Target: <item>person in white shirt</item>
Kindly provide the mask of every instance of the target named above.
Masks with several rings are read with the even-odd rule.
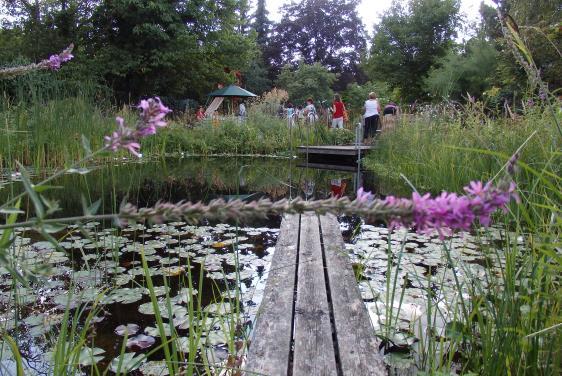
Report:
[[[316,111],[316,107],[314,106],[314,102],[312,98],[308,98],[306,101],[307,104],[304,110],[304,111],[307,121],[308,124],[313,124],[318,120],[318,116]]]
[[[365,101],[364,110],[365,108],[364,119],[364,131],[363,129],[364,137],[364,143],[368,143],[374,136],[378,126],[379,121],[380,105],[374,92],[371,92],[367,101]]]

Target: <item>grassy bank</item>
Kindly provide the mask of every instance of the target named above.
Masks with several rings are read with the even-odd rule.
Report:
[[[44,102],[14,104],[4,101],[0,107],[0,168],[14,168],[16,160],[28,166],[41,167],[60,167],[83,156],[84,152],[81,142],[82,134],[90,140],[92,151],[103,146],[103,137],[112,132],[115,127],[115,115],[124,116],[132,124],[135,120],[135,113],[128,108],[116,109],[99,107],[91,97],[85,95],[62,99],[52,100]],[[284,155],[293,147],[302,144],[342,144],[354,142],[354,133],[347,130],[329,130],[325,125],[319,124],[310,128],[303,125],[289,128],[284,120],[255,111],[242,123],[235,118],[220,121],[216,126],[210,121],[189,125],[186,121],[179,117],[171,121],[169,127],[160,131],[156,136],[144,140],[142,151],[145,156],[160,156],[179,153],[204,155],[221,154]]]
[[[369,155],[367,164],[380,178],[384,193],[409,195],[414,187],[420,192],[438,193],[443,190],[458,192],[471,180],[489,180],[495,177],[511,154],[526,142],[522,150],[516,182],[521,199],[520,205],[513,203],[506,213],[497,213],[495,221],[498,227],[492,231],[478,230],[474,235],[478,249],[476,255],[487,260],[477,272],[472,264],[453,257],[456,245],[446,239],[441,246],[442,257],[454,271],[448,282],[437,281],[431,276],[422,277],[427,304],[419,324],[414,324],[410,334],[420,339],[412,349],[415,367],[422,374],[448,373],[454,367],[462,374],[500,375],[559,375],[562,356],[560,273],[562,261],[559,245],[562,232],[561,211],[562,195],[560,138],[549,113],[536,110],[516,120],[508,119],[491,120],[470,111],[457,120],[418,118],[400,124],[393,130],[382,135],[379,149]],[[454,290],[453,299],[440,300],[435,294],[433,283],[442,286],[452,284]],[[442,305],[454,313],[453,321],[442,328]],[[387,295],[391,302],[404,291],[396,284],[389,286]],[[400,261],[404,248],[403,244],[397,253],[397,270],[410,266]],[[492,236],[497,229],[502,236]],[[394,323],[392,314],[388,326]],[[389,263],[389,270],[395,267]]]
[[[71,161],[79,159],[84,152],[80,142],[82,134],[91,140],[92,148],[98,148],[102,146],[104,135],[109,133],[114,127],[114,120],[97,107],[91,98],[84,96],[79,96],[73,98],[54,100],[43,103],[39,102],[32,104],[11,104],[6,101],[0,108],[0,168],[4,167],[13,168],[15,159],[24,164],[38,167],[51,166],[61,166]]]
[[[405,176],[418,191],[437,193],[443,191],[460,192],[469,181],[476,180],[486,181],[495,175],[513,152],[536,130],[536,134],[528,141],[521,154],[521,160],[536,169],[548,166],[559,174],[562,160],[559,152],[560,140],[552,118],[549,114],[537,111],[529,113],[517,120],[505,119],[492,120],[482,114],[468,113],[457,119],[429,118],[405,118],[393,129],[382,134],[378,149],[367,157],[366,166],[380,177],[382,186],[387,188],[385,194],[409,193],[411,188],[401,174]],[[524,175],[522,183],[526,183],[531,178]]]
[[[244,123],[235,119],[222,121],[218,126],[206,121],[192,129],[187,129],[182,124],[174,123],[171,127],[145,143],[145,150],[151,154],[180,153],[205,155],[222,154],[265,155],[288,155],[289,150],[299,145],[328,144],[348,144],[354,142],[354,133],[348,130],[330,130],[324,125],[319,124],[313,127],[301,126],[288,127],[286,121],[270,117],[262,116],[248,118]]]

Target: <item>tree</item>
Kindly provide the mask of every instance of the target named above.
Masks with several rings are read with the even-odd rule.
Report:
[[[496,71],[497,65],[498,53],[490,42],[478,37],[468,41],[463,52],[452,48],[447,55],[439,61],[439,67],[432,69],[425,80],[425,87],[428,93],[439,100],[445,98],[459,100],[468,93],[472,96],[480,97],[484,91],[488,90],[492,83],[492,78]]]
[[[247,69],[243,70],[242,73],[243,83],[246,89],[255,94],[260,95],[272,88],[271,81],[268,77],[268,72],[266,68],[263,63],[261,58],[255,58],[250,64]]]
[[[311,64],[311,65],[301,62],[294,71],[288,64],[283,68],[279,76],[278,82],[278,86],[286,90],[289,94],[289,98],[293,103],[300,104],[304,103],[309,96],[317,102],[323,100],[330,100],[333,95],[332,86],[336,79],[336,74],[332,73],[325,67],[318,63]]]
[[[254,32],[248,32],[248,0],[8,0],[7,8],[13,21],[2,30],[1,40],[11,47],[2,50],[0,57],[6,64],[21,58],[34,61],[44,58],[74,42],[76,58],[70,68],[65,68],[65,80],[69,71],[77,78],[92,78],[113,88],[118,101],[127,101],[148,95],[201,98],[220,82],[230,82],[232,78],[229,72],[247,69],[250,63],[258,54]]]
[[[169,0],[106,0],[97,9],[93,17],[94,31],[92,40],[88,47],[88,54],[93,57],[90,69],[96,70],[117,92],[119,98],[126,99],[130,96],[163,95],[201,98],[218,83],[231,81],[229,72],[245,69],[256,55],[257,51],[253,38],[240,32],[243,23],[244,5],[234,0],[217,2],[209,0],[191,1]]]
[[[362,109],[366,100],[367,100],[369,93],[375,92],[381,106],[386,102],[393,100],[392,94],[390,92],[388,87],[385,83],[379,82],[374,83],[370,81],[360,85],[356,83],[350,84],[346,90],[342,93],[342,97],[348,109]]]
[[[459,0],[410,0],[406,7],[395,1],[388,14],[383,16],[379,24],[375,26],[375,34],[366,68],[370,79],[387,81],[391,87],[399,89],[404,100],[412,101],[425,96],[423,85],[424,81],[431,69],[439,64],[439,59],[445,55],[451,46],[458,20]]]
[[[272,26],[271,22],[268,18],[268,12],[265,5],[265,0],[258,0],[257,5],[256,12],[254,18],[254,23],[253,27],[257,34],[257,38],[256,40],[259,47],[263,50],[267,47],[269,43],[269,39]]]
[[[272,41],[272,45],[267,54],[268,62],[277,70],[287,64],[294,65],[301,61],[306,64],[319,63],[346,81],[339,81],[336,86],[338,90],[346,87],[348,83],[356,77],[360,69],[359,64],[361,53],[366,49],[365,33],[363,25],[357,11],[359,0],[302,0],[284,5],[281,9],[282,18],[279,24],[275,26]]]

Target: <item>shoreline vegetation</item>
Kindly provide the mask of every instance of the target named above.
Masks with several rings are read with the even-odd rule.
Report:
[[[103,136],[110,133],[114,126],[114,117],[107,115],[112,109],[105,110],[98,107],[91,98],[83,96],[72,98],[51,100],[44,103],[12,105],[5,103],[0,108],[0,119],[4,126],[0,135],[0,169],[15,169],[15,159],[24,165],[39,168],[62,167],[84,155],[84,150],[81,144],[81,135],[90,140],[92,150],[102,146]],[[338,145],[349,144],[355,141],[354,131],[328,129],[325,124],[316,124],[310,127],[303,125],[296,125],[290,129],[285,120],[253,111],[243,122],[236,117],[228,118],[215,125],[208,121],[188,124],[180,118],[171,121],[169,127],[143,142],[143,152],[146,157],[162,157],[168,154],[180,155],[184,154],[209,156],[216,155],[265,155],[288,156],[287,152],[302,144]],[[127,119],[135,118],[135,111],[125,107],[116,113]]]

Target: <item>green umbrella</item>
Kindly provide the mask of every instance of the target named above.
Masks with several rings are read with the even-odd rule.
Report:
[[[258,96],[238,86],[232,84],[226,87],[214,91],[207,96],[211,97],[255,97]]]

